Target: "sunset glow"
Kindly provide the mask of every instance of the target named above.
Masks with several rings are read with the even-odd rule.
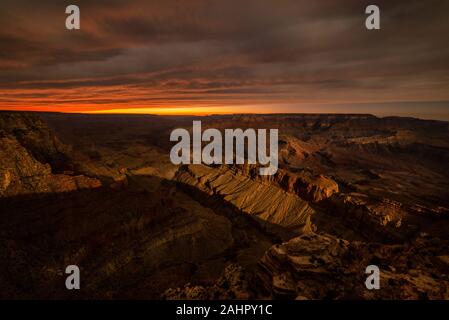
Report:
[[[364,24],[364,13],[357,2],[347,3],[343,6],[325,1],[315,4],[303,1],[285,1],[281,7],[276,1],[249,1],[245,7],[234,1],[219,2],[210,8],[204,1],[180,2],[153,2],[133,0],[126,3],[115,2],[108,4],[108,8],[88,2],[81,4],[81,30],[68,30],[64,27],[66,15],[57,2],[46,1],[32,10],[23,1],[5,1],[0,12],[0,110],[14,110],[95,113],[205,114],[242,113],[278,113],[325,112],[418,115],[439,119],[449,119],[449,67],[446,16],[430,10],[430,6],[416,2],[408,9],[409,15],[401,15],[401,5],[388,1],[382,7],[387,14],[385,27],[375,31],[367,31]]]

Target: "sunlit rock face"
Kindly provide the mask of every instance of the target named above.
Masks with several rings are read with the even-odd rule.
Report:
[[[266,181],[252,179],[247,175],[238,170],[233,170],[226,167],[216,168],[212,168],[202,165],[189,165],[181,168],[176,175],[176,180],[182,184],[193,187],[234,206],[241,212],[246,214],[252,217],[266,228],[274,230],[278,227],[295,232],[302,232],[303,228],[310,228],[310,217],[315,211],[307,202],[293,193],[289,193],[280,187],[275,183],[270,183]]]
[[[0,195],[9,197],[35,193],[54,193],[74,191],[79,189],[100,187],[101,183],[98,179],[74,173],[70,155],[70,148],[62,144],[54,135],[40,118],[33,114],[7,113],[0,113]]]
[[[305,170],[299,170],[293,173],[285,169],[279,169],[273,176],[263,176],[258,174],[258,170],[259,166],[251,165],[238,165],[231,167],[237,174],[245,175],[256,181],[260,181],[271,185],[280,187],[286,192],[298,195],[302,199],[316,203],[328,198],[334,194],[339,192],[338,183],[333,180],[333,179],[322,174],[313,174],[312,172]]]

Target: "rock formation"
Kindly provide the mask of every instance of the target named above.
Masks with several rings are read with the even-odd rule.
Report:
[[[32,114],[0,113],[0,196],[5,197],[16,196],[29,193],[48,193],[67,192],[85,188],[101,187],[101,182],[97,179],[74,173],[65,174],[69,169],[73,169],[69,155],[70,148],[63,145],[37,116]]]

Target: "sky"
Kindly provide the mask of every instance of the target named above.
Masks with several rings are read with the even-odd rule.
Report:
[[[166,0],[154,1],[132,0],[88,0],[67,1],[1,0],[0,5],[0,110],[13,110],[104,113],[209,114],[230,113],[370,113],[382,116],[389,115],[415,116],[422,118],[449,120],[449,1],[387,0],[366,1],[360,0],[331,1],[327,0]],[[377,4],[381,11],[381,30],[365,29],[365,7],[370,4]],[[65,8],[71,4],[79,5],[81,13],[81,30],[67,30]]]

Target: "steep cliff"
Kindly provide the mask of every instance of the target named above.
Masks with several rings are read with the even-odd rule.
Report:
[[[7,113],[1,112],[0,117],[0,196],[6,197],[17,196],[29,193],[52,193],[67,192],[79,189],[100,187],[101,183],[98,179],[85,176],[73,171],[74,167],[70,154],[70,148],[62,144],[53,134],[39,117],[33,114]]]

